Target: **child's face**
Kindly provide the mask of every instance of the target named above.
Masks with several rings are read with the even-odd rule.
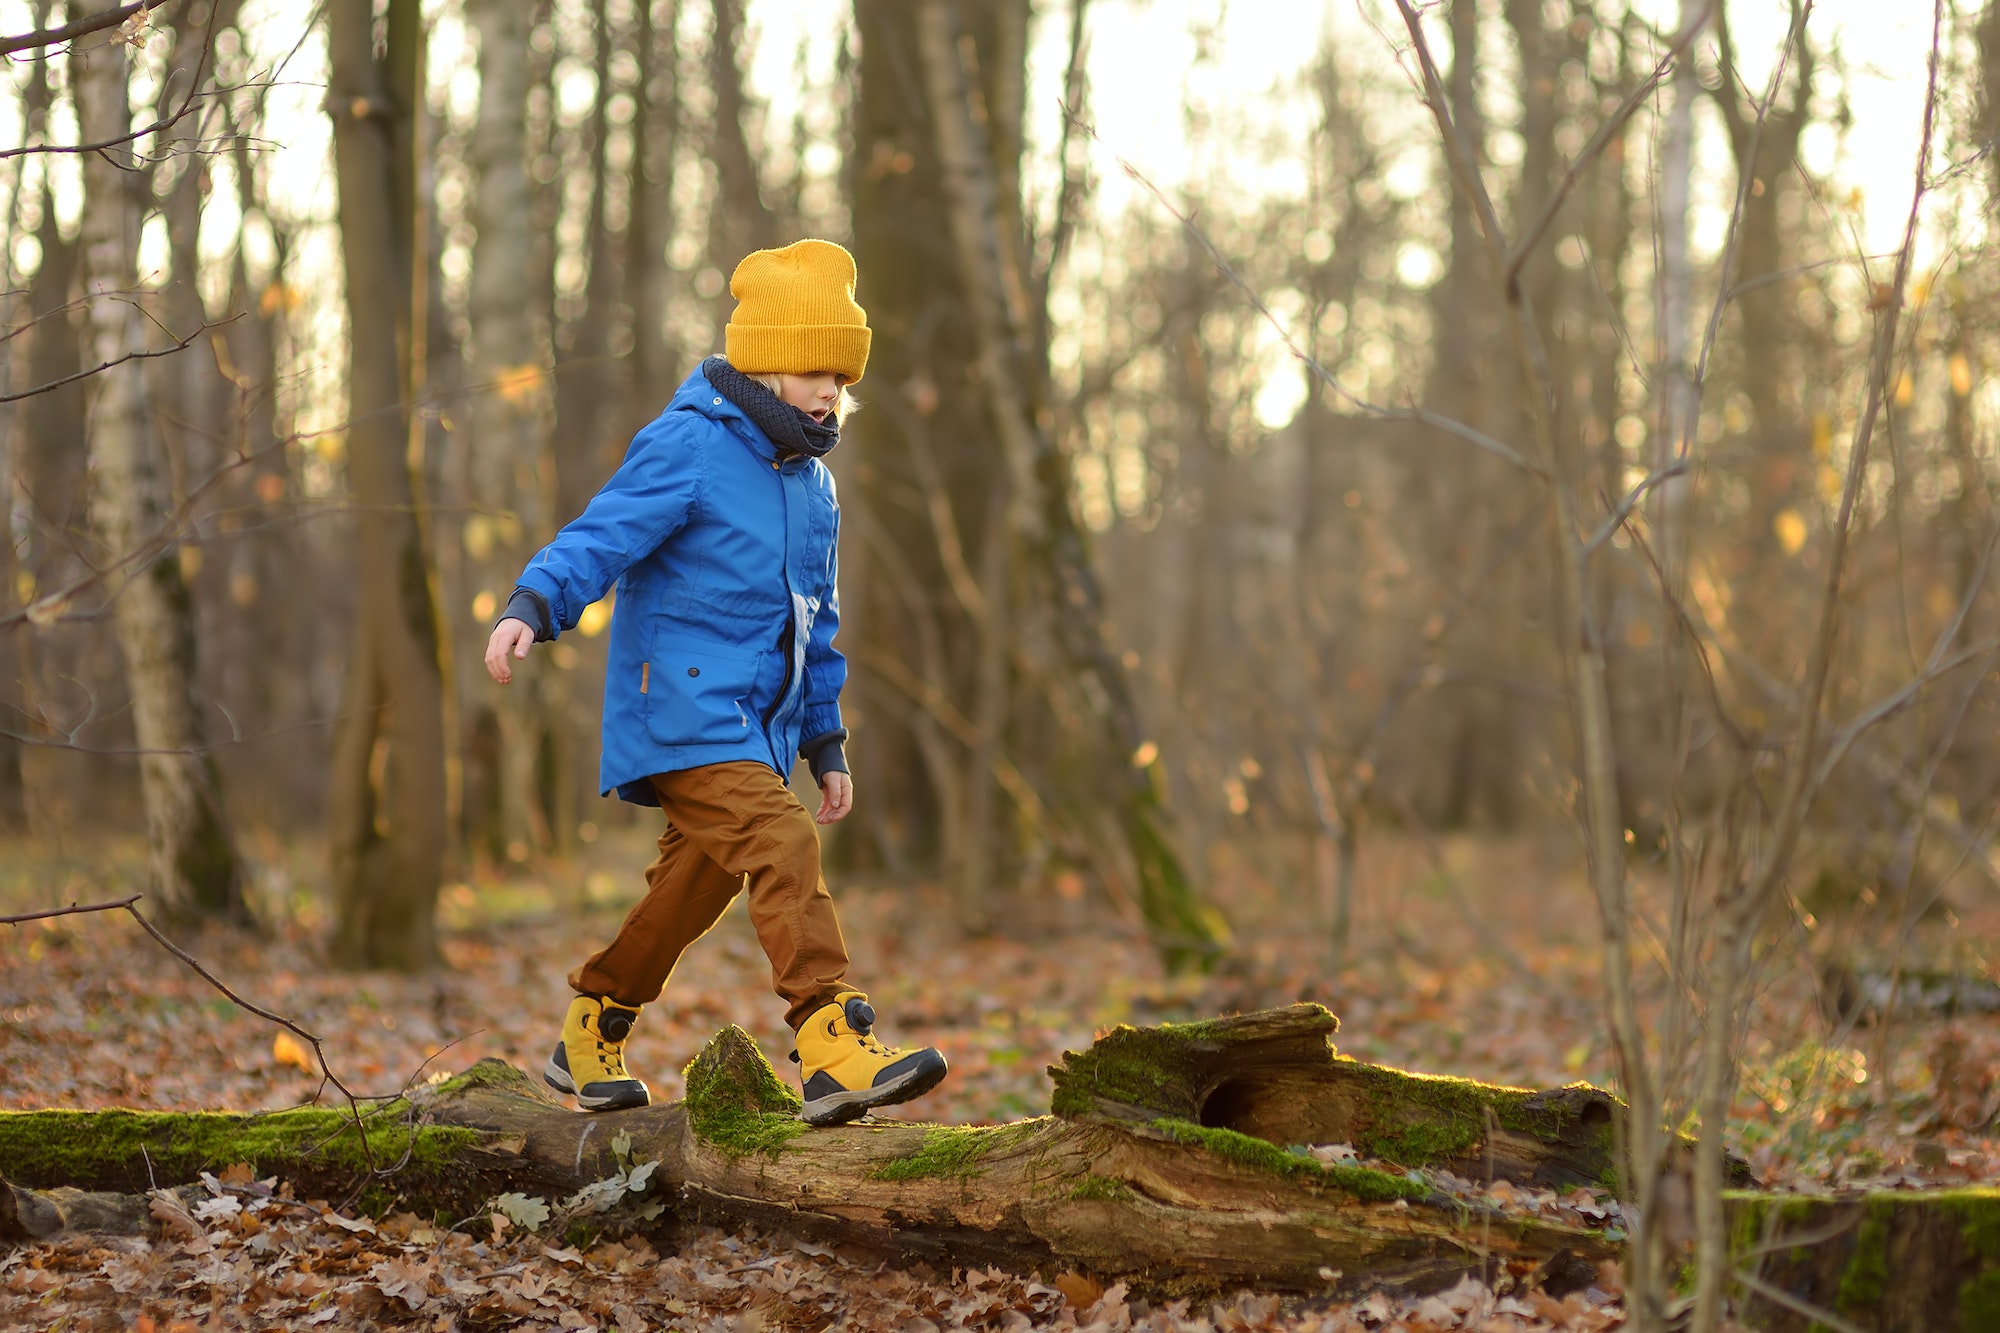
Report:
[[[843,376],[833,372],[818,372],[806,374],[782,374],[779,397],[784,402],[812,415],[816,421],[825,421],[838,402]]]

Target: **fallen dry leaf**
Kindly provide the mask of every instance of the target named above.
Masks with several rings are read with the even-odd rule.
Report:
[[[1103,1296],[1106,1290],[1103,1286],[1085,1275],[1072,1271],[1066,1271],[1053,1278],[1053,1286],[1061,1292],[1071,1305],[1081,1310],[1093,1307]]]
[[[287,1030],[280,1029],[273,1038],[272,1055],[277,1064],[295,1067],[309,1074],[319,1073],[318,1065],[309,1047]]]

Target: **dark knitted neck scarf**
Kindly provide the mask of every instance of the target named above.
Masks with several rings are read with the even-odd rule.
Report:
[[[704,375],[716,390],[746,413],[780,450],[817,458],[825,456],[839,443],[839,421],[830,413],[827,423],[818,422],[808,413],[784,402],[762,384],[738,371],[722,356],[706,358],[701,368]]]

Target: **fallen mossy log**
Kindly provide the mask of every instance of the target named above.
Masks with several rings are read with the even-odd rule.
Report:
[[[1967,1188],[1920,1192],[1884,1191],[1865,1196],[1773,1196],[1734,1192],[1728,1201],[1741,1310],[1753,1327],[1796,1333],[1836,1326],[1828,1316],[1875,1333],[1979,1333],[2000,1328],[2000,1189]]]
[[[1598,1180],[1609,1173],[1611,1098],[1589,1089],[1540,1094],[1398,1073],[1334,1056],[1332,1014],[1307,1004],[1228,1020],[1117,1031],[1055,1068],[1055,1115],[981,1129],[877,1120],[813,1131],[796,1118],[798,1099],[742,1030],[725,1028],[688,1067],[685,1101],[626,1112],[582,1116],[557,1104],[525,1075],[495,1061],[367,1112],[367,1150],[347,1112],[313,1109],[258,1116],[59,1111],[0,1114],[0,1175],[26,1193],[61,1188],[133,1196],[242,1161],[258,1176],[280,1175],[300,1194],[463,1217],[504,1191],[562,1199],[634,1162],[657,1161],[651,1183],[675,1220],[746,1223],[952,1263],[996,1263],[1014,1271],[1077,1269],[1183,1292],[1247,1283],[1290,1289],[1429,1286],[1486,1263],[1529,1269],[1557,1255],[1610,1258],[1617,1243],[1594,1231],[1492,1210],[1438,1194],[1417,1174],[1321,1162],[1288,1146],[1345,1141],[1400,1167],[1442,1166],[1529,1183]],[[39,1205],[41,1235],[64,1210],[46,1195]]]
[[[949,1127],[884,1120],[814,1131],[795,1118],[799,1101],[744,1032],[727,1027],[689,1064],[683,1102],[587,1116],[557,1104],[524,1074],[496,1061],[367,1111],[367,1151],[347,1112],[315,1109],[251,1117],[104,1112],[25,1112],[0,1115],[0,1175],[17,1186],[0,1206],[0,1237],[47,1236],[49,1226],[124,1231],[147,1226],[143,1193],[240,1162],[289,1182],[295,1194],[463,1218],[505,1191],[559,1200],[653,1161],[647,1197],[667,1206],[658,1223],[752,1224],[805,1238],[861,1244],[907,1257],[1050,1274],[1069,1268],[1167,1293],[1201,1292],[1242,1284],[1303,1291],[1431,1288],[1469,1271],[1528,1273],[1614,1257],[1619,1236],[1485,1206],[1432,1188],[1441,1172],[1541,1186],[1611,1180],[1616,1099],[1582,1086],[1542,1093],[1402,1073],[1334,1055],[1332,1014],[1306,1005],[1206,1022],[1114,1031],[1053,1069],[1053,1115],[994,1127]],[[1403,1170],[1325,1164],[1290,1147],[1339,1141]],[[1831,1303],[1839,1284],[1807,1293]]]

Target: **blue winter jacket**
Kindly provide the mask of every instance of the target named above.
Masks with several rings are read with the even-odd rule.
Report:
[[[838,508],[832,474],[818,459],[781,452],[741,409],[717,392],[698,368],[681,386],[665,411],[636,434],[620,467],[582,512],[529,562],[518,583],[548,602],[551,637],[575,627],[584,610],[616,583],[604,699],[600,788],[637,804],[657,805],[647,776],[736,760],[758,760],[789,776],[793,756],[845,738],[838,701],[846,676],[846,661],[832,645],[838,626],[837,565]]]

